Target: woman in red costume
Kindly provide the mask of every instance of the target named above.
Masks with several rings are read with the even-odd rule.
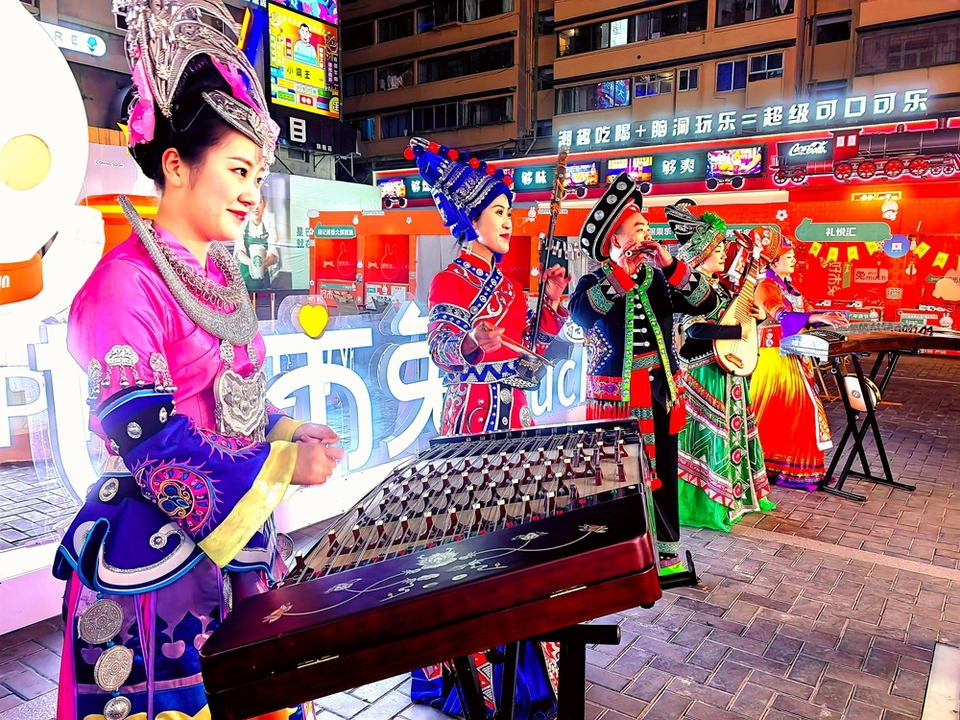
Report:
[[[770,323],[761,326],[759,361],[751,380],[750,390],[769,481],[785,487],[815,491],[825,475],[824,450],[832,446],[830,429],[816,386],[812,361],[808,358],[780,353],[780,338],[797,334],[807,327],[819,325],[847,325],[847,319],[840,313],[814,313],[813,308],[793,286],[790,276],[797,264],[792,244],[784,238],[780,251],[756,289],[756,302],[776,324]]]
[[[541,280],[546,283],[545,301],[539,327],[534,329],[534,314],[527,306],[522,286],[502,273],[496,265],[509,249],[512,227],[510,215],[513,194],[503,173],[462,153],[414,138],[410,150],[416,158],[422,176],[429,184],[444,222],[461,245],[460,256],[434,278],[429,291],[429,343],[432,360],[441,369],[446,389],[441,434],[472,434],[532,426],[532,416],[525,391],[538,387],[540,364],[517,351],[516,344],[530,349],[535,332],[536,352],[543,352],[560,330],[568,315],[559,300],[570,278],[559,264],[548,269]]]

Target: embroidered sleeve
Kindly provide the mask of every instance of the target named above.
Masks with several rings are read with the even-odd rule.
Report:
[[[675,258],[671,264],[662,270],[664,277],[672,287],[682,289],[695,277],[690,267],[681,261]]]
[[[667,287],[672,299],[673,310],[677,313],[697,316],[709,314],[715,310],[719,299],[708,282],[697,273],[686,271],[688,275],[687,279],[683,286],[677,287],[667,280]],[[676,278],[676,271],[672,277]]]
[[[569,299],[569,312],[574,321],[585,329],[591,328],[598,320],[607,315],[617,302],[626,296],[637,284],[618,266],[608,261],[598,270],[582,277]]]
[[[305,422],[295,420],[286,413],[268,402],[267,409],[266,439],[269,443],[275,440],[292,441],[294,433]]]
[[[460,288],[461,280],[445,272],[440,272],[431,285],[429,295],[428,346],[432,360],[442,370],[448,372],[463,372],[469,366],[481,361],[483,353],[479,349],[466,358],[462,351],[462,343],[472,329],[471,316],[467,308],[468,300]]]
[[[132,389],[110,399],[96,413],[102,428],[138,483],[141,493],[176,523],[221,567],[230,562],[267,520],[282,499],[291,479],[298,447],[291,442],[247,443],[198,428],[185,416],[175,414],[173,394],[144,389]]]

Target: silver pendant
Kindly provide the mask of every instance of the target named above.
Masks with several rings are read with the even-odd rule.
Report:
[[[108,478],[103,484],[98,492],[98,496],[101,501],[107,502],[114,498],[119,490],[119,480],[116,478]]]
[[[218,376],[214,386],[217,416],[217,430],[220,434],[231,437],[248,437],[257,441],[261,440],[266,416],[266,377],[261,367],[249,378],[244,378],[229,367]]]
[[[513,394],[512,390],[505,388],[501,388],[499,391],[499,399],[501,403],[508,404],[512,403],[513,398]]]
[[[294,543],[291,537],[284,533],[277,533],[276,537],[277,549],[282,559],[286,561],[293,555],[294,549]]]
[[[132,705],[129,699],[121,696],[112,698],[105,704],[103,712],[105,720],[123,720],[128,717],[132,709]]]
[[[532,412],[529,407],[526,405],[521,408],[519,415],[522,428],[527,428],[533,426],[533,419]]]
[[[111,692],[118,690],[128,678],[133,667],[134,651],[122,645],[114,645],[106,650],[97,661],[94,668],[94,678],[97,685],[102,689]]]
[[[123,612],[121,606],[115,601],[108,599],[99,599],[85,610],[78,619],[78,633],[81,638],[92,645],[102,644],[111,640],[122,630]]]

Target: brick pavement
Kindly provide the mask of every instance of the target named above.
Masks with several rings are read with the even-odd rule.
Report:
[[[903,360],[885,400],[895,404],[880,406],[880,423],[895,474],[918,483],[915,493],[849,480],[846,488],[868,495],[862,505],[826,494],[773,489],[777,510],[766,516],[749,516],[728,535],[703,529],[686,533],[686,541],[695,556],[704,586],[670,592],[650,610],[633,609],[599,620],[620,625],[622,644],[588,649],[587,720],[635,718],[646,720],[781,720],[794,719],[903,720],[919,718],[936,642],[960,646],[960,512],[960,433],[960,359],[910,358]],[[52,719],[60,636],[56,619],[0,638],[0,720]],[[323,720],[440,720],[444,715],[409,702],[409,680],[400,676],[323,699]],[[842,411],[835,402],[829,409],[834,430],[839,433]]]

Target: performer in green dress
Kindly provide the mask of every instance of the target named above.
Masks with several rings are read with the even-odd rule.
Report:
[[[719,299],[716,309],[706,315],[685,317],[681,325],[684,338],[679,357],[684,370],[683,380],[689,420],[679,435],[679,504],[681,525],[728,531],[745,513],[771,510],[776,507],[768,498],[770,491],[753,411],[750,405],[747,379],[726,372],[715,361],[712,340],[717,339],[739,339],[744,336],[743,325],[721,326],[719,320],[734,297],[718,280],[726,261],[724,220],[711,213],[704,213],[699,219],[683,207],[671,206],[666,213],[681,244],[680,259],[699,272],[712,286]],[[762,320],[763,311],[755,307],[754,316]]]

